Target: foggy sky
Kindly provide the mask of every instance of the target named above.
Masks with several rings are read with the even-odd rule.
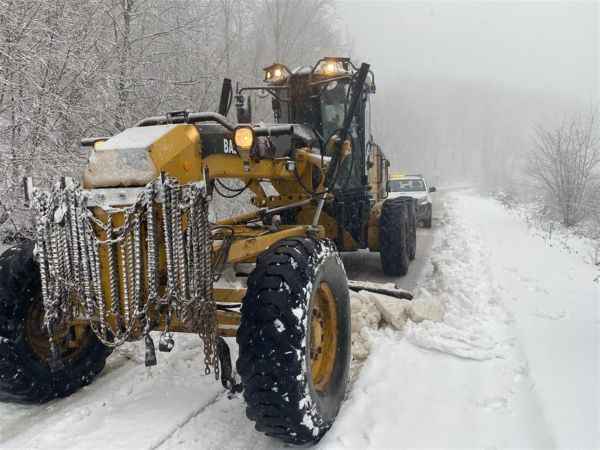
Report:
[[[600,100],[598,24],[600,17],[600,7],[594,2],[579,3],[571,2],[548,3],[544,2],[407,2],[387,0],[338,0],[339,26],[349,35],[353,55],[372,64],[381,88],[399,78],[425,78],[485,82],[493,83],[502,87],[544,92],[551,95],[563,96],[589,104]]]

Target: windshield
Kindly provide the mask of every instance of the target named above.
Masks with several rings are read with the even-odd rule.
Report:
[[[390,183],[390,188],[391,192],[412,192],[425,191],[425,185],[423,180],[415,179],[410,180],[390,180],[389,185]]]
[[[328,84],[323,90],[321,96],[321,115],[323,136],[324,140],[331,136],[334,132],[342,127],[345,113],[348,83],[334,81]]]

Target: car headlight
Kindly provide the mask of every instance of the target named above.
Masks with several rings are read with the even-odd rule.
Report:
[[[428,199],[426,197],[422,197],[424,198],[419,199],[418,203],[421,205],[423,205],[427,203],[428,203]]]

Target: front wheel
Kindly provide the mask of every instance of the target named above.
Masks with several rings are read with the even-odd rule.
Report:
[[[41,294],[39,268],[33,257],[33,245],[31,241],[26,241],[0,254],[0,401],[12,401],[26,403],[40,403],[56,397],[65,397],[91,382],[102,370],[110,350],[99,341],[88,327],[63,327],[57,331],[58,348],[63,369],[51,371],[47,361],[50,352],[48,335],[43,325],[44,315]]]
[[[259,257],[255,269],[248,278],[248,289],[243,302],[241,321],[237,336],[240,349],[237,369],[243,382],[247,417],[254,422],[257,430],[292,444],[317,443],[331,426],[338,413],[347,385],[351,354],[350,308],[346,274],[332,241],[306,238],[292,238],[278,243]]]

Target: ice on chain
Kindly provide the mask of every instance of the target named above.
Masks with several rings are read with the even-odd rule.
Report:
[[[101,205],[93,209],[88,203],[91,193],[68,181],[47,191],[33,189],[31,193],[32,206],[36,211],[36,255],[39,263],[45,316],[44,323],[50,336],[51,354],[50,362],[60,369],[58,347],[54,339],[54,331],[59,325],[74,319],[89,320],[93,331],[104,344],[115,347],[135,336],[148,335],[151,322],[163,317],[167,334],[171,318],[176,315],[189,329],[201,334],[207,355],[214,355],[205,361],[207,371],[216,365],[215,343],[216,337],[216,310],[212,295],[212,242],[208,219],[208,204],[203,183],[178,184],[176,180],[162,176],[139,191],[136,200],[128,206]],[[159,286],[159,248],[164,248],[166,263],[166,286]],[[105,273],[108,287],[103,289],[102,278]]]

